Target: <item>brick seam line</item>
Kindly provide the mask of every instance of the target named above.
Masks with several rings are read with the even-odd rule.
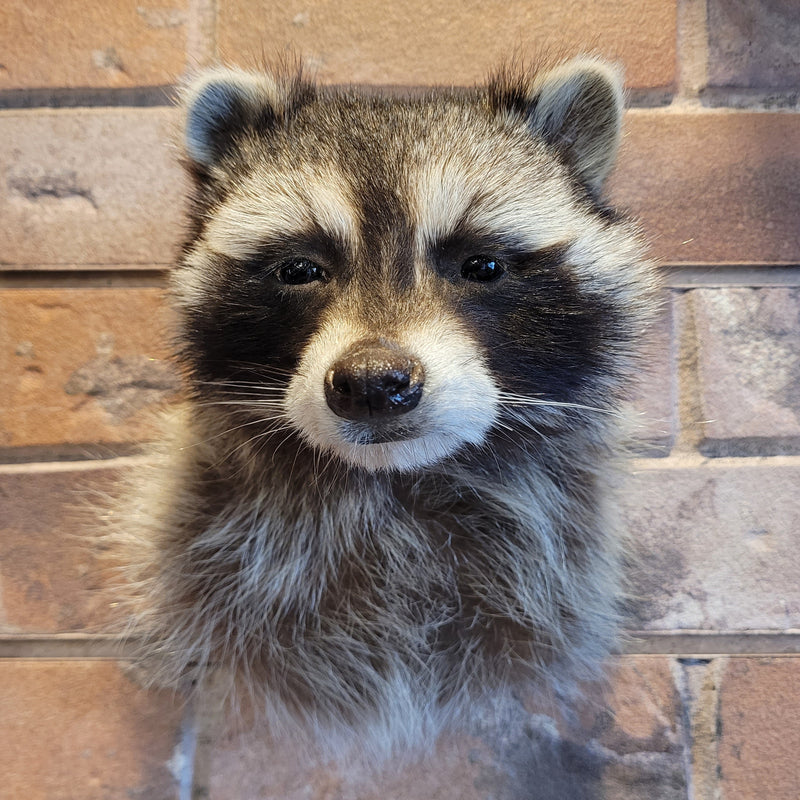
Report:
[[[677,9],[676,44],[676,57],[678,69],[678,88],[672,103],[684,107],[699,107],[699,96],[701,91],[707,84],[708,55],[707,0],[679,0]]]
[[[673,680],[680,698],[682,712],[681,719],[683,738],[683,750],[688,800],[718,800],[718,758],[719,682],[726,658],[676,658],[671,665]]]
[[[683,630],[652,631],[630,630],[625,632],[625,641],[616,655],[669,656],[707,658],[729,655],[761,657],[800,657],[800,630],[787,630],[729,631]],[[0,633],[0,659],[65,660],[130,660],[136,642],[110,635],[60,634],[45,635]]]
[[[66,112],[79,112],[129,109],[134,112],[149,108],[161,110],[174,107],[180,84],[175,83],[127,88],[37,88],[0,90],[0,116],[19,113]],[[793,89],[725,89],[712,87],[701,89],[697,96],[672,94],[663,89],[628,89],[627,111],[706,114],[713,113],[776,113],[787,114],[800,113],[800,92]],[[421,94],[430,89],[432,85],[355,84],[360,88],[391,95]],[[215,61],[217,57],[201,52],[191,58],[188,68],[190,72]],[[330,84],[333,89],[344,84]]]

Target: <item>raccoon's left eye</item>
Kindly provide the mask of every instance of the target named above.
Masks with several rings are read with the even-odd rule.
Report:
[[[323,280],[327,277],[325,272],[320,266],[308,259],[304,258],[299,258],[286,263],[280,267],[277,273],[278,278],[282,283],[290,285],[297,285],[308,284],[317,281]]]
[[[464,262],[461,268],[461,276],[467,280],[484,282],[495,280],[504,274],[505,270],[500,262],[493,257],[481,255],[477,255],[469,258]]]

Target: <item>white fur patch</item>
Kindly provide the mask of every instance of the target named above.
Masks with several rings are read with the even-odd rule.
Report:
[[[498,411],[498,389],[476,344],[455,320],[444,317],[433,322],[417,322],[398,332],[394,340],[422,363],[425,373],[423,394],[418,406],[404,417],[404,424],[413,430],[410,438],[382,443],[356,444],[352,432],[354,424],[335,415],[327,405],[324,392],[325,376],[331,365],[359,340],[376,333],[353,325],[341,318],[328,320],[307,347],[287,391],[286,412],[291,422],[310,444],[321,450],[335,453],[349,463],[371,470],[412,470],[440,461],[467,444],[480,444],[496,419]]]
[[[306,168],[283,172],[262,172],[244,182],[239,191],[227,200],[215,214],[204,235],[204,244],[213,251],[231,258],[244,260],[258,254],[259,246],[270,239],[310,231],[317,225],[335,240],[353,242],[357,239],[358,221],[356,206],[344,176],[330,164],[318,169]]]
[[[450,236],[462,225],[489,236],[521,244],[534,251],[572,240],[587,226],[585,213],[565,201],[565,177],[548,161],[526,158],[529,169],[518,169],[512,174],[499,163],[496,168],[477,174],[444,157],[434,157],[426,159],[411,176],[408,183],[409,200],[417,232],[416,243],[418,255],[422,256],[434,245]],[[465,155],[466,164],[472,161],[500,158],[496,153],[477,153]]]

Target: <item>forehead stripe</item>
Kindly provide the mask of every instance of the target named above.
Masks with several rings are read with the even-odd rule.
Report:
[[[297,172],[269,177],[269,182],[255,180],[246,186],[244,191],[226,200],[210,222],[204,236],[206,245],[213,251],[234,259],[245,260],[258,254],[259,248],[264,242],[297,234],[318,227],[332,238],[352,243],[358,234],[358,217],[343,178],[333,173],[323,174]]]

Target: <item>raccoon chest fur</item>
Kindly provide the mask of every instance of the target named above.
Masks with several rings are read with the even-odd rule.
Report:
[[[151,467],[136,476],[117,536],[130,570],[134,612],[144,663],[157,681],[178,684],[226,669],[276,725],[389,749],[417,744],[463,713],[477,696],[528,681],[560,690],[595,671],[615,639],[622,553],[611,488],[620,448],[620,414],[637,368],[637,348],[652,320],[655,281],[635,225],[603,204],[601,187],[617,151],[622,110],[621,80],[613,67],[581,57],[545,71],[500,75],[476,90],[432,90],[426,97],[389,97],[315,86],[297,73],[256,74],[219,68],[200,77],[185,93],[184,152],[193,187],[188,238],[170,285],[177,321],[175,356],[184,378],[184,401],[165,418],[163,440],[153,447]]]

